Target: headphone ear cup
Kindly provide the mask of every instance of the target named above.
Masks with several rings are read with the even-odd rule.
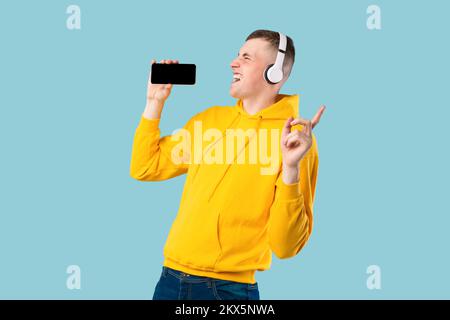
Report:
[[[276,84],[274,83],[269,79],[268,74],[269,70],[274,66],[274,64],[270,64],[266,69],[264,73],[264,77],[266,81],[270,84]]]

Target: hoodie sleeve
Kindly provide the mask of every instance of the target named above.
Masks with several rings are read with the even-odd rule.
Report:
[[[319,160],[316,140],[313,133],[313,143],[310,149],[300,161],[300,177],[298,183],[290,184],[285,184],[282,179],[282,172],[280,172],[276,182],[274,200],[271,206],[268,230],[270,247],[277,257],[281,259],[285,259],[295,256],[304,246],[307,242],[312,231],[313,223],[313,206],[318,169]]]
[[[130,176],[135,179],[142,181],[157,181],[169,179],[178,176],[187,172],[189,164],[190,150],[190,144],[184,144],[184,148],[182,148],[183,142],[187,142],[186,137],[182,134],[192,133],[194,117],[190,119],[183,129],[172,135],[160,137],[160,131],[159,127],[160,119],[148,119],[142,116],[135,132],[132,150],[130,166]]]

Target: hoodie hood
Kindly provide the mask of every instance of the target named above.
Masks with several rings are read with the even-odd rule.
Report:
[[[261,110],[253,115],[248,114],[243,107],[243,103],[242,99],[239,99],[236,104],[233,108],[233,111],[241,116],[249,118],[260,118],[264,120],[287,120],[291,116],[298,117],[299,105],[299,95],[294,95],[278,94],[277,98],[275,103]]]
[[[244,108],[242,99],[239,99],[236,103],[232,108],[232,120],[225,128],[222,132],[222,136],[223,138],[227,128],[236,128],[240,118],[257,120],[255,127],[256,130],[258,130],[262,120],[281,120],[286,121],[289,117],[294,116],[292,117],[297,118],[299,114],[299,94],[294,95],[278,94],[277,98],[275,103],[267,107],[252,115],[247,113]]]

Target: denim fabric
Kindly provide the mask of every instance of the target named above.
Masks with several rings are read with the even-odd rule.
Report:
[[[242,283],[206,277],[191,275],[163,266],[161,275],[154,292],[153,300],[260,300],[259,291],[257,283],[253,284]]]

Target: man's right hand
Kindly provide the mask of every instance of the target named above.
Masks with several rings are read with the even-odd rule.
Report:
[[[150,103],[150,102],[155,103],[159,105],[163,105],[168,97],[169,97],[173,85],[171,84],[152,84],[151,81],[151,70],[150,72],[148,81],[147,96],[147,102]],[[171,64],[173,63],[178,64],[178,60],[161,60],[160,63]],[[153,64],[157,62],[153,59],[150,64]]]

